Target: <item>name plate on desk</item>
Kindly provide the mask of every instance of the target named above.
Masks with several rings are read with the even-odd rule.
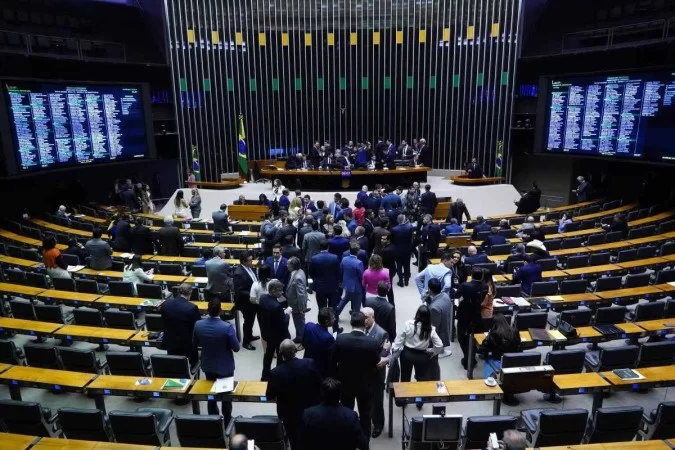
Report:
[[[549,365],[542,365],[538,366],[515,367],[511,368],[502,368],[501,371],[504,374],[529,373],[540,372],[545,372],[554,371],[553,366]]]
[[[341,176],[345,178],[347,178],[351,177],[352,174],[351,170],[342,170],[341,172]]]

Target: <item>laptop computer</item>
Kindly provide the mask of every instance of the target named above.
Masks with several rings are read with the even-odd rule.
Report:
[[[624,333],[624,331],[612,324],[600,324],[598,325],[594,325],[593,328],[604,336],[609,335],[613,335],[620,334]]]

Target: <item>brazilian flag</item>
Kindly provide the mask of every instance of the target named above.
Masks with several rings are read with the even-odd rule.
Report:
[[[200,169],[199,158],[198,150],[196,145],[192,145],[192,170],[194,174],[195,178],[197,182],[201,181]]]
[[[238,134],[238,160],[240,168],[244,175],[248,174],[247,146],[246,141],[246,137],[244,125],[244,118],[242,114],[240,114],[238,120],[238,124],[237,128]]]
[[[503,169],[503,149],[504,143],[501,139],[497,143],[496,151],[495,168],[495,177],[502,177]]]

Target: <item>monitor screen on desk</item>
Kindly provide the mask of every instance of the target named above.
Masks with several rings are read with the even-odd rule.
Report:
[[[436,416],[428,415],[423,417],[423,441],[429,442],[448,441],[458,441],[460,437],[461,426],[462,422],[462,416],[460,415]]]

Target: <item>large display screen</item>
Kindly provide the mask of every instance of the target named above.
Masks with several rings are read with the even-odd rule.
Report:
[[[142,85],[109,85],[2,80],[3,89],[18,171],[22,172],[52,168],[143,158],[149,155]]]
[[[544,151],[570,153],[597,156],[611,156],[654,161],[675,161],[675,72],[661,73],[560,78],[549,78],[546,95],[546,118],[543,135]]]

